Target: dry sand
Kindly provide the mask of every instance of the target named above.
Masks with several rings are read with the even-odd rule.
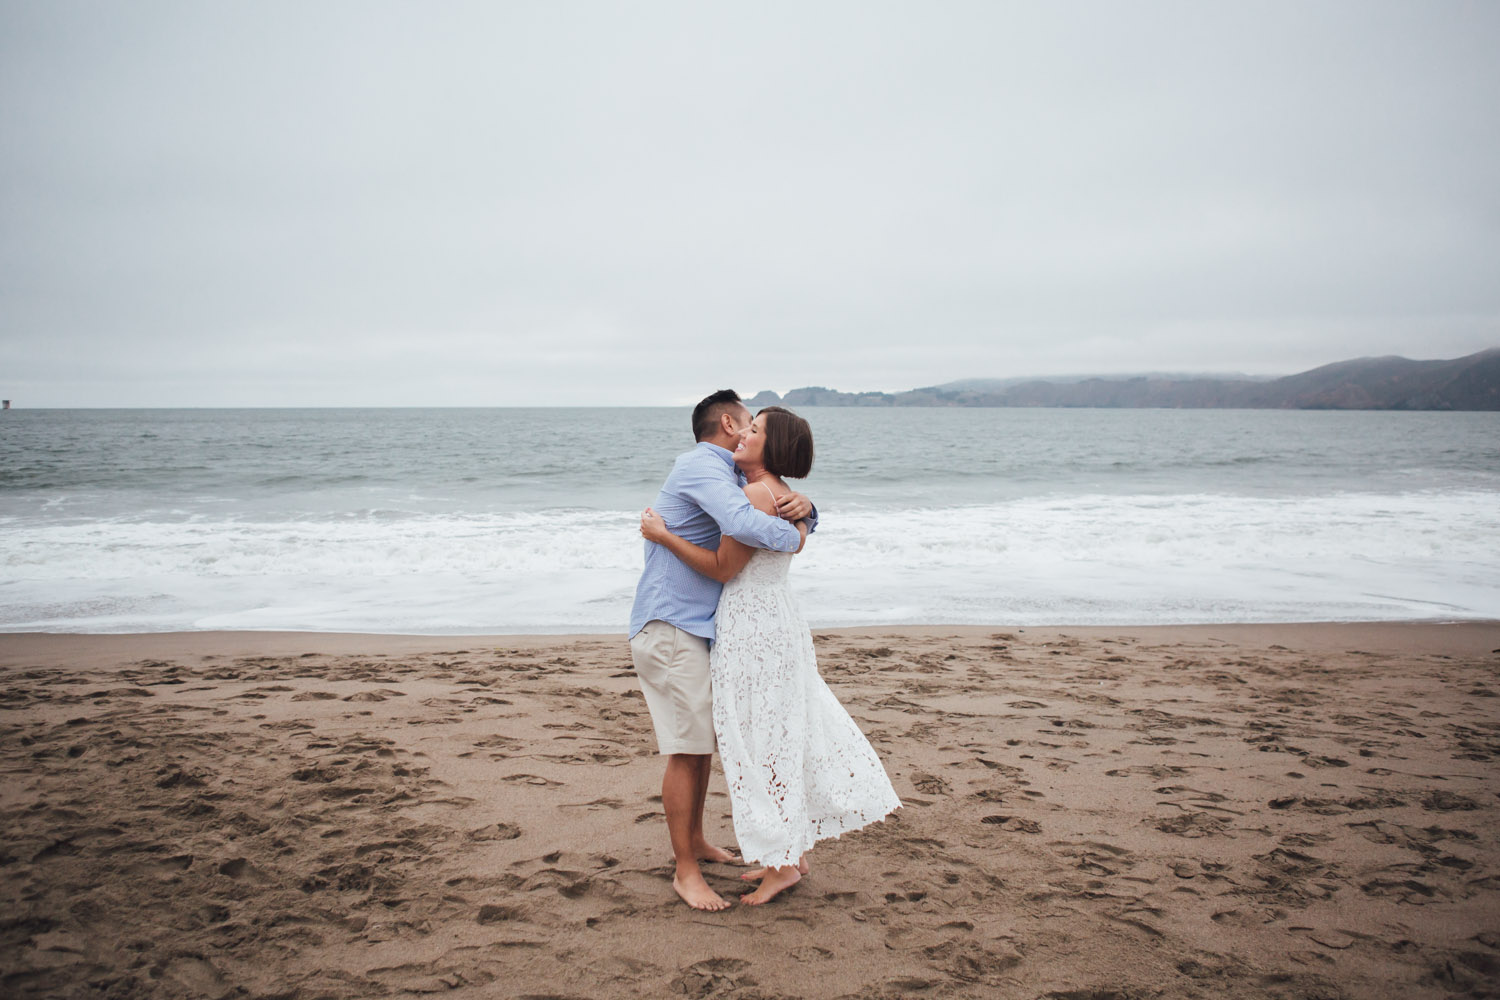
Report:
[[[814,850],[811,877],[771,905],[703,915],[674,898],[651,731],[621,636],[459,638],[216,633],[128,636],[0,635],[4,842],[0,850],[0,992],[9,997],[728,997],[1001,997],[1094,1000],[1195,997],[1495,997],[1500,980],[1500,623],[1087,629],[893,628],[818,632],[822,672],[879,750],[906,805],[894,818]],[[733,843],[721,780],[708,808],[710,830]],[[735,892],[736,868],[710,866],[710,884]]]

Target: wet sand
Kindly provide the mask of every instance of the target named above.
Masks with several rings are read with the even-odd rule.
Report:
[[[186,633],[134,636],[0,635],[0,813],[0,993],[8,997],[725,997],[1000,997],[1099,1000],[1159,998],[1495,997],[1500,986],[1500,623],[1038,629],[902,627],[817,631],[821,670],[879,751],[906,806],[891,819],[815,849],[809,878],[767,907],[691,912],[675,898],[659,796],[661,769],[623,636],[413,637],[279,633]],[[715,778],[707,821],[722,843],[733,844],[722,780]],[[709,866],[710,884],[736,893],[735,867]]]

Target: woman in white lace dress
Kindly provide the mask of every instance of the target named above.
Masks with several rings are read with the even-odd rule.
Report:
[[[879,821],[901,805],[873,748],[818,674],[811,634],[791,595],[786,575],[793,554],[750,548],[726,535],[716,551],[698,547],[672,534],[650,508],[642,517],[642,535],[665,546],[696,571],[726,583],[718,605],[710,665],[715,729],[721,761],[730,793],[736,834],[744,859],[762,867],[743,877],[760,881],[758,889],[740,898],[750,904],[764,903],[808,873],[805,853],[818,841]],[[774,515],[776,498],[790,491],[781,477],[800,478],[810,470],[814,448],[807,421],[780,407],[768,407],[756,415],[733,456],[747,480],[744,493],[757,508]]]

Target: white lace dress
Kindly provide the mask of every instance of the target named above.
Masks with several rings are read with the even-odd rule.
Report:
[[[817,841],[866,826],[885,817],[901,805],[874,749],[819,675],[811,635],[793,599],[787,577],[792,554],[757,549],[743,570],[723,588],[716,616],[716,638],[710,654],[714,721],[719,752],[732,802],[734,828],[744,859],[755,864],[778,866],[793,864]]]

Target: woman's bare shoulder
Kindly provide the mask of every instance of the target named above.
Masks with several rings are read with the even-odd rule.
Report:
[[[760,482],[746,484],[743,488],[745,495],[756,508],[764,513],[776,515],[776,508],[775,499],[780,496],[782,491],[777,491],[774,486]]]

